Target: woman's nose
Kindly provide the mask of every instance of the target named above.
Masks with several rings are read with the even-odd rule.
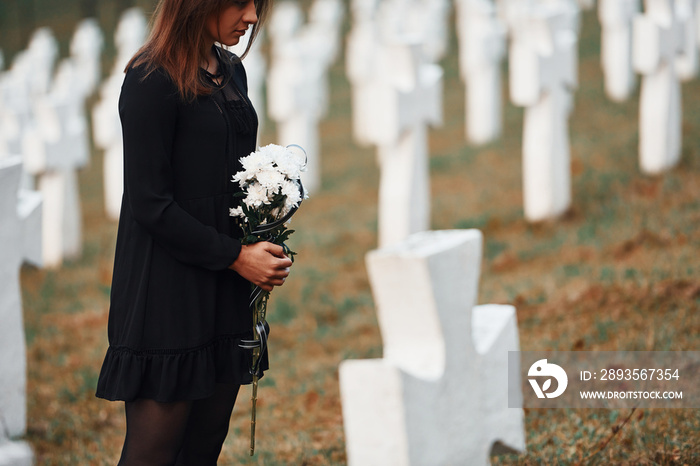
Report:
[[[247,7],[243,17],[244,22],[251,24],[255,24],[258,20],[257,16],[255,2],[250,0]]]

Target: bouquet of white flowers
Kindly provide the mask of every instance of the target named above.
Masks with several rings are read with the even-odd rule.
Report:
[[[242,192],[235,195],[240,201],[240,205],[230,209],[230,216],[243,218],[242,226],[244,233],[242,244],[251,244],[262,241],[267,241],[282,246],[286,254],[293,260],[295,254],[285,243],[293,231],[287,228],[288,222],[306,196],[300,178],[306,164],[306,154],[302,148],[296,145],[291,145],[286,147],[270,144],[240,159],[244,169],[234,175],[232,181],[240,184]],[[241,347],[252,350],[251,372],[253,377],[250,456],[254,455],[257,388],[260,372],[260,362],[267,347],[267,331],[266,312],[269,293],[254,285],[249,299],[253,316],[254,340],[243,340]]]

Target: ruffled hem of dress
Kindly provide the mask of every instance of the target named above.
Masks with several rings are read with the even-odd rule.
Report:
[[[154,350],[140,351],[125,347],[109,347],[99,376],[96,394],[97,397],[113,401],[131,401],[142,398],[163,402],[193,400],[207,398],[213,395],[216,383],[250,384],[253,376],[249,372],[251,352],[238,347],[241,340],[239,336],[218,337],[220,338],[200,347],[186,350]],[[261,362],[262,371],[267,370],[268,366],[267,353]]]

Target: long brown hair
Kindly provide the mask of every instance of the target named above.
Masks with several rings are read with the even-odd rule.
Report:
[[[160,0],[152,18],[151,32],[146,43],[129,62],[125,71],[134,66],[146,65],[148,74],[160,66],[165,70],[176,85],[182,97],[191,100],[197,96],[210,93],[211,89],[202,80],[200,74],[200,64],[207,61],[209,51],[205,36],[206,21],[213,14],[219,15],[232,0]],[[241,58],[245,57],[258,34],[268,15],[271,8],[272,0],[254,0],[258,22],[252,27],[250,40]]]

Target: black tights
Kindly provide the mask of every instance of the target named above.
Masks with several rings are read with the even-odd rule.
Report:
[[[228,431],[230,418],[239,388],[239,385],[217,384],[213,396],[203,400],[163,403],[147,399],[139,399],[125,404],[127,428],[125,442],[118,466],[215,466]]]

